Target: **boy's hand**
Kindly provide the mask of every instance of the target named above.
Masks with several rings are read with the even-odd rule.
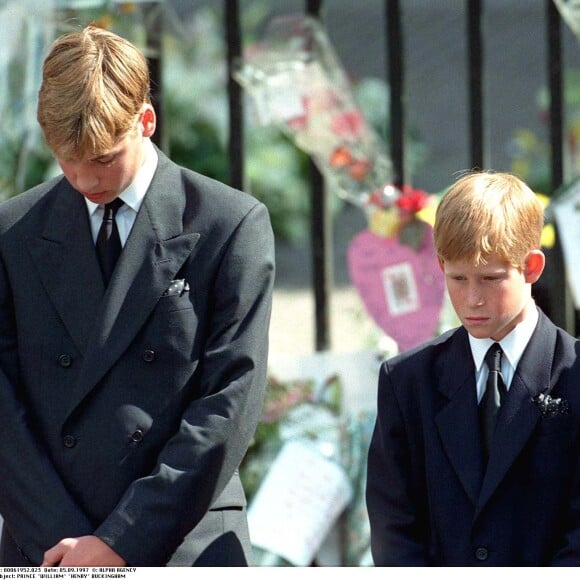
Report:
[[[77,538],[66,538],[62,540],[45,552],[41,567],[50,567],[55,566],[66,567],[89,566],[100,566],[123,567],[127,564],[114,550],[99,538],[95,536],[84,536]]]

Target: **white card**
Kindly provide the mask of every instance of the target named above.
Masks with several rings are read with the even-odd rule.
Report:
[[[248,510],[250,534],[253,545],[281,556],[295,566],[308,566],[314,559],[325,538],[352,497],[352,489],[349,479],[341,466],[325,458],[314,445],[301,441],[291,441],[286,443],[273,463]]]

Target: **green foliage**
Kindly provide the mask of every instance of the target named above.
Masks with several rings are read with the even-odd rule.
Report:
[[[310,185],[308,179],[309,160],[307,155],[301,151],[282,133],[274,129],[257,127],[248,135],[246,165],[246,172],[250,192],[266,204],[270,212],[273,228],[277,235],[284,239],[296,242],[307,238],[310,213]]]
[[[45,177],[47,171],[52,162],[52,158],[49,151],[40,147],[28,150],[23,143],[1,136],[3,143],[0,149],[0,199],[6,199],[24,191],[41,182]]]
[[[531,188],[536,192],[550,196],[554,193],[551,188],[549,128],[547,124],[538,131],[534,131],[530,129],[521,127],[515,130],[507,148],[512,160],[510,170],[526,181]],[[566,176],[566,182],[572,182],[580,176],[580,70],[574,69],[564,70],[564,93],[565,125],[564,129],[565,135],[564,161]],[[550,97],[548,89],[545,85],[538,93],[536,100],[540,117],[547,120]]]

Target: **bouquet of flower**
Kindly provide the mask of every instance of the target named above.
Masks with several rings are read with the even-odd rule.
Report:
[[[364,205],[372,195],[381,195],[383,199],[396,194],[396,190],[388,187],[392,180],[392,165],[384,144],[366,120],[355,103],[348,80],[323,29],[316,19],[303,15],[275,18],[268,29],[263,42],[253,47],[239,64],[235,77],[252,97],[259,122],[276,125],[293,139],[297,146],[309,154],[329,184],[340,196],[357,205]]]
[[[250,503],[274,459],[286,441],[295,437],[306,438],[310,440],[322,439],[331,440],[336,443],[340,430],[339,420],[340,382],[337,376],[330,377],[318,392],[314,380],[303,380],[281,381],[269,375],[261,419],[256,431],[255,435],[240,469],[241,478]],[[338,448],[335,454],[340,455]]]

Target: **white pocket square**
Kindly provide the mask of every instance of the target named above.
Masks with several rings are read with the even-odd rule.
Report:
[[[162,295],[163,297],[172,296],[181,296],[190,289],[188,282],[184,279],[177,279],[172,281],[168,288],[166,289]]]

